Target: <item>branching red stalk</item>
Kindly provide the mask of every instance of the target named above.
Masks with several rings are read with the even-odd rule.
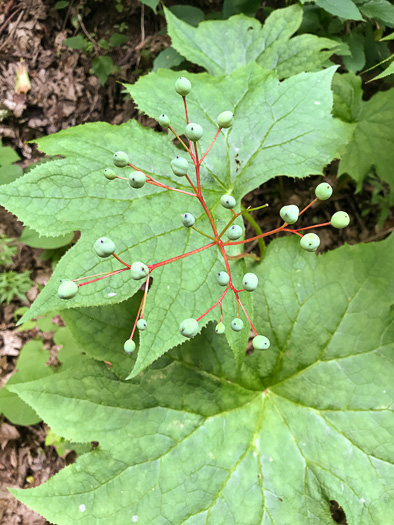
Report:
[[[166,260],[161,262],[150,265],[147,265],[150,270],[151,271],[155,270],[154,269],[159,267],[176,261],[202,251],[215,245],[216,243],[217,242],[212,242],[207,245],[191,251]]]
[[[112,255],[120,262],[129,269],[130,269],[131,266],[122,260],[114,253]]]
[[[104,279],[111,276],[115,275],[124,271],[128,270],[128,268],[124,268],[119,270],[118,270],[108,274],[108,275],[82,283],[78,283],[78,287],[84,286],[84,285]]]
[[[199,163],[200,166],[201,164],[212,147],[218,136],[221,130],[221,128],[219,128],[216,133],[214,138],[210,145],[202,157]]]
[[[237,297],[238,301],[249,323],[255,335],[257,336],[258,334],[252,322],[251,321],[249,316],[246,310],[238,296]]]
[[[221,305],[221,303],[226,294],[230,288],[228,286],[221,296],[218,301],[203,314],[195,320],[198,322],[206,315],[211,311],[219,304]]]

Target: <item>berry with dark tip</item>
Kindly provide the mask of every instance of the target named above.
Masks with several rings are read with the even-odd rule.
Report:
[[[280,216],[284,221],[285,222],[289,224],[293,224],[298,220],[299,212],[299,208],[295,205],[289,205],[282,207],[280,211]]]
[[[227,237],[231,240],[236,240],[240,238],[242,236],[243,232],[241,226],[237,225],[232,225],[227,231]]]
[[[215,330],[216,334],[223,334],[225,331],[225,325],[221,322],[220,322],[216,325]]]
[[[191,91],[191,87],[192,87],[190,82],[187,78],[183,77],[181,77],[176,80],[175,85],[175,89],[177,93],[184,97],[185,96]]]
[[[194,225],[195,221],[195,217],[190,213],[186,213],[182,215],[181,216],[182,222],[185,227],[191,227]]]
[[[115,244],[110,238],[104,237],[100,237],[102,238],[97,239],[93,247],[95,251],[98,256],[103,258],[108,257],[114,253],[116,248]]]
[[[202,126],[196,123],[189,123],[185,128],[185,134],[188,139],[194,142],[198,141],[202,136],[203,134],[203,130]]]
[[[131,276],[133,279],[138,280],[142,279],[148,276],[149,274],[149,269],[144,263],[137,261],[132,264],[130,268]]]
[[[147,328],[147,321],[146,323],[145,319],[139,319],[137,323],[137,326],[138,330],[143,331]]]
[[[58,295],[60,299],[64,299],[65,300],[73,298],[77,293],[78,291],[78,286],[74,281],[68,280],[62,280],[62,281],[58,289]]]
[[[244,289],[249,292],[255,291],[258,285],[258,277],[253,273],[248,273],[246,274],[245,274],[242,281]]]
[[[223,207],[227,209],[231,209],[235,207],[236,205],[236,201],[234,197],[230,195],[226,194],[220,198],[220,203]]]
[[[129,354],[133,352],[135,350],[136,346],[133,340],[129,339],[124,343],[124,351]]]
[[[338,211],[331,217],[331,221],[330,221],[332,226],[338,229],[340,229],[344,228],[348,226],[350,222],[350,218],[348,214],[346,212],[342,211]]]
[[[308,233],[303,236],[300,241],[300,244],[302,248],[309,252],[315,252],[319,246],[320,244],[320,239],[317,234],[312,233]]]
[[[136,189],[140,188],[144,186],[147,180],[147,178],[145,174],[141,172],[137,171],[133,171],[129,176],[129,183],[131,187]]]
[[[225,111],[220,114],[219,115],[217,119],[218,126],[221,128],[228,128],[232,125],[233,121],[234,115],[231,111]]]
[[[190,319],[185,319],[180,325],[179,330],[182,335],[188,338],[191,338],[195,336],[198,332],[199,328],[198,323],[195,319],[189,318]]]
[[[330,198],[332,194],[333,190],[330,184],[324,182],[320,184],[316,187],[315,192],[316,197],[320,200],[326,200]]]
[[[176,158],[172,160],[170,164],[171,168],[175,175],[179,177],[184,176],[187,174],[188,166],[188,161],[184,158],[177,156]]]
[[[113,157],[113,162],[115,166],[120,167],[124,167],[128,165],[129,163],[129,159],[127,153],[120,151],[119,151],[115,153]]]
[[[218,273],[217,277],[217,281],[219,285],[223,286],[227,286],[229,282],[230,278],[227,272],[223,271],[222,271]]]
[[[107,179],[110,180],[114,180],[117,176],[116,174],[113,170],[109,168],[105,168],[104,170],[104,174]]]
[[[236,318],[232,320],[231,325],[232,330],[238,332],[242,330],[244,326],[244,324],[242,320],[238,318]]]
[[[159,116],[158,121],[161,127],[166,128],[170,126],[170,121],[168,116],[163,113]]]
[[[270,342],[268,338],[264,336],[260,335],[258,335],[253,338],[252,344],[254,349],[257,350],[265,350],[269,348],[270,346]]]

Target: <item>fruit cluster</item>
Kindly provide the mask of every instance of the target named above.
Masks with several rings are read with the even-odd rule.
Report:
[[[73,280],[62,280],[57,293],[61,299],[70,299],[74,297],[81,286],[127,271],[132,279],[137,280],[145,279],[144,293],[130,337],[124,344],[125,352],[130,353],[136,348],[133,339],[136,328],[141,331],[146,330],[148,325],[144,315],[149,287],[150,277],[155,268],[168,264],[215,246],[223,257],[225,269],[217,274],[217,284],[225,288],[218,301],[199,317],[186,319],[180,323],[179,330],[184,337],[191,338],[198,333],[200,320],[219,304],[221,315],[215,329],[217,334],[223,334],[225,330],[223,319],[222,301],[230,289],[235,295],[238,313],[229,326],[236,332],[242,331],[244,323],[240,317],[240,306],[254,334],[252,343],[255,350],[267,350],[271,344],[268,338],[258,333],[240,299],[240,292],[252,292],[258,288],[258,277],[253,273],[246,273],[242,280],[243,289],[236,289],[233,283],[229,261],[250,255],[246,253],[230,257],[225,250],[227,246],[242,244],[282,231],[290,232],[300,237],[300,246],[308,252],[315,252],[320,244],[320,238],[314,233],[300,233],[305,230],[330,225],[336,228],[345,228],[351,220],[346,212],[339,211],[334,214],[329,222],[297,229],[290,228],[308,208],[318,200],[327,200],[332,194],[332,187],[325,182],[318,185],[315,191],[316,198],[301,211],[294,205],[287,205],[281,208],[280,215],[284,223],[281,227],[248,239],[240,240],[244,233],[242,227],[233,223],[235,219],[246,213],[268,206],[267,204],[251,209],[244,210],[238,213],[234,211],[237,203],[235,197],[227,193],[220,198],[220,205],[231,211],[232,217],[220,233],[203,197],[200,181],[200,167],[220,133],[232,126],[234,115],[231,111],[225,111],[217,117],[218,128],[215,136],[207,150],[200,158],[197,144],[204,132],[201,124],[189,122],[186,99],[191,89],[191,82],[182,76],[175,82],[175,90],[183,98],[186,120],[184,133],[188,140],[187,145],[171,127],[169,116],[162,114],[158,117],[158,123],[164,128],[168,128],[177,138],[190,157],[194,167],[196,180],[194,184],[188,174],[189,164],[187,159],[178,155],[170,163],[171,169],[176,177],[185,177],[191,188],[190,192],[171,187],[161,183],[131,164],[127,154],[121,151],[114,153],[113,162],[116,167],[122,168],[131,167],[132,171],[127,178],[118,176],[111,168],[104,169],[104,176],[109,180],[120,179],[127,180],[132,188],[139,189],[148,184],[185,194],[198,199],[208,218],[212,229],[212,235],[202,232],[195,227],[196,220],[192,213],[187,212],[181,215],[181,221],[186,228],[192,228],[201,235],[209,238],[212,242],[194,250],[154,264],[145,264],[139,261],[129,264],[123,261],[115,254],[116,248],[115,243],[107,237],[100,237],[94,244],[93,248],[97,255],[102,258],[113,256],[124,266],[118,270]],[[225,233],[228,240],[222,241]],[[96,277],[87,281],[91,277]]]

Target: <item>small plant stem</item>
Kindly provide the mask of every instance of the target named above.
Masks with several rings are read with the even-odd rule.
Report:
[[[112,255],[120,262],[129,269],[130,269],[131,266],[122,260],[114,253]]]
[[[251,321],[249,316],[240,299],[237,297],[239,303],[250,325],[252,329],[256,336],[258,335],[258,334],[252,322]]]
[[[140,312],[142,307],[143,299],[142,299],[136,316],[132,331],[129,339],[132,340],[135,332],[136,327],[139,317]]]
[[[289,224],[285,223],[280,227],[278,228],[262,234],[251,238],[239,241],[235,241],[229,242],[224,243],[224,246],[243,244],[250,242],[256,239],[262,238],[284,230],[284,228]]]
[[[159,182],[148,176],[149,180],[147,180],[147,183],[173,191],[189,195],[195,197],[197,197],[197,195],[193,193],[182,190],[177,189],[163,184]]]
[[[119,176],[116,176],[116,178],[123,180],[130,180],[128,178]]]
[[[243,253],[236,255],[227,255],[227,258],[230,260],[238,260],[244,258],[251,258],[256,261],[258,262],[262,259],[259,256],[253,253],[243,252]]]
[[[197,195],[197,190],[193,183],[188,175],[185,175],[186,178],[191,186]]]
[[[169,128],[171,131],[176,137],[186,150],[190,155],[192,153],[188,147],[179,136],[171,126],[169,126]]]
[[[237,217],[242,216],[240,215],[245,215],[245,219],[249,211],[254,211],[268,206],[268,204],[264,204],[264,205],[254,208],[243,209],[242,211],[237,213],[232,210],[233,216],[229,222],[222,231],[219,235],[220,239]],[[256,222],[249,216],[260,231],[262,233]],[[247,221],[248,219],[250,223],[250,221],[248,218]]]
[[[290,232],[293,233],[298,236],[302,238],[304,236],[302,235],[295,230],[289,229],[283,229],[282,231]]]
[[[212,147],[218,136],[221,130],[221,128],[219,128],[216,133],[214,138],[210,145],[204,154],[199,162],[199,165],[201,165],[201,164],[208,153]]]
[[[84,285],[92,283],[99,280],[104,279],[113,275],[115,275],[124,271],[128,270],[128,268],[123,268],[119,270],[118,270],[108,274],[108,275],[91,280],[83,283],[78,284],[78,287],[84,286]]]
[[[244,209],[243,212],[245,218],[254,229],[258,235],[262,235],[263,233],[260,227],[253,217],[248,213],[252,210],[248,210]],[[261,260],[263,256],[265,249],[265,244],[263,239],[259,237],[258,242],[258,243],[260,254],[260,258],[257,260]]]
[[[94,277],[98,277],[99,276],[112,274],[112,269],[111,271],[105,272],[98,274],[91,275],[89,276],[81,277],[76,279],[72,279],[72,281],[76,282],[77,281],[87,279]]]
[[[194,254],[200,252],[213,246],[217,243],[215,241],[204,246],[186,253],[169,259],[161,262],[150,265],[148,265],[149,270],[152,271],[156,268],[176,261]]]
[[[187,126],[189,124],[189,120],[187,106],[186,98],[185,96],[181,97],[183,98],[185,112],[186,122]],[[189,152],[194,163],[195,165],[196,163],[195,158],[194,158],[192,142],[193,141],[189,140]]]
[[[140,318],[143,319],[146,303],[148,290],[150,277],[150,271],[149,273],[146,282],[144,294],[143,299],[141,304],[142,304],[141,314]]]
[[[207,234],[206,234],[195,227],[193,225],[191,228],[199,233],[204,236],[214,241],[215,241],[215,238]]]
[[[221,323],[223,320],[223,313],[222,302],[219,303],[221,313],[220,320]]]
[[[312,202],[305,207],[299,214],[299,216],[303,214],[306,210],[316,202],[319,200],[316,197]]]
[[[290,230],[288,231],[293,231],[294,233],[305,230],[321,227],[327,226],[331,224],[331,222],[325,222],[327,223],[323,223],[306,227],[297,229],[298,230]]]
[[[195,320],[198,322],[206,315],[212,310],[219,304],[221,305],[221,302],[230,288],[228,287],[223,293],[217,302],[211,307],[203,314],[198,318]]]
[[[186,97],[184,96],[182,97],[183,99],[185,111],[186,120],[186,124],[189,124],[188,112],[187,108]]]
[[[195,165],[196,171],[197,185],[198,193],[201,197],[201,190],[200,177],[200,173],[198,159],[198,154],[197,145],[198,144],[194,143],[195,155]]]

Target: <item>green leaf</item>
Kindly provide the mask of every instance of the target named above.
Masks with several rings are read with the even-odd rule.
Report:
[[[339,84],[335,82],[333,87],[337,97],[337,101],[343,97],[344,91],[348,100],[340,102],[341,106],[347,105],[352,115],[352,120],[349,120],[349,112],[345,119],[349,122],[356,122],[356,126],[353,137],[341,159],[338,170],[338,175],[347,173],[356,181],[359,188],[373,166],[378,176],[394,189],[394,177],[392,168],[394,161],[394,150],[392,146],[394,139],[394,89],[378,93],[365,103],[362,99],[362,92],[360,88],[361,79],[357,80],[352,75],[344,76],[340,84],[340,92],[338,88]],[[334,107],[334,115],[344,118],[343,108],[338,109],[337,102]],[[346,89],[346,82],[350,83]]]
[[[156,13],[157,10],[156,9],[159,2],[159,0],[140,0],[141,2],[149,7]]]
[[[178,66],[184,62],[185,58],[178,53],[174,48],[170,47],[161,51],[157,56],[154,61],[153,70],[156,71],[160,68],[165,68],[169,69]]]
[[[56,2],[54,6],[55,9],[60,10],[65,8],[68,7],[69,3],[69,1],[65,0],[60,0]]]
[[[74,237],[74,232],[71,232],[65,235],[54,237],[50,237],[42,236],[30,228],[26,226],[23,230],[20,238],[20,242],[32,247],[36,248],[45,249],[56,249],[70,244]]]
[[[114,65],[112,58],[108,56],[99,56],[93,58],[91,65],[91,72],[97,76],[101,85],[105,84],[109,76],[112,72]]]
[[[204,20],[205,16],[203,11],[199,8],[187,5],[176,5],[168,8],[168,9],[178,18],[190,25],[194,26],[198,26],[200,22]]]
[[[127,42],[128,41],[128,37],[119,33],[113,33],[110,38],[110,39],[109,43],[111,47],[114,47],[119,46]],[[102,58],[104,57],[99,57]]]
[[[346,74],[334,74],[332,86],[334,93],[334,115],[348,123],[355,122],[359,113],[362,102],[362,78],[352,73]]]
[[[56,434],[77,441],[99,441],[99,447],[81,457],[42,486],[27,490],[11,490],[16,497],[57,525],[108,523],[235,524],[332,524],[330,501],[334,500],[344,509],[348,523],[383,525],[394,512],[393,482],[394,434],[392,412],[394,362],[393,358],[392,263],[394,236],[381,243],[344,247],[318,257],[300,250],[298,238],[274,240],[257,270],[262,282],[254,301],[256,315],[264,320],[266,334],[278,345],[248,356],[239,370],[224,340],[213,333],[212,327],[128,383],[118,379],[104,366],[92,362],[52,377],[12,388],[48,422]]]
[[[302,21],[302,8],[297,4],[284,9],[277,9],[268,17],[263,26],[255,19],[240,15],[233,16],[228,20],[202,21],[196,29],[176,17],[169,10],[165,9],[165,13],[168,26],[168,33],[171,38],[173,47],[183,56],[189,60],[204,67],[211,75],[219,76],[232,73],[236,69],[255,60],[264,68],[276,70],[281,79],[305,71],[320,69],[323,63],[334,53],[343,49],[343,45],[326,38],[320,38],[313,35],[302,35],[290,38],[299,28]]]
[[[380,20],[386,25],[390,27],[394,27],[394,7],[392,3],[386,0],[372,0],[362,1],[359,0],[355,3],[361,4],[359,6],[360,11],[367,17]]]
[[[394,55],[390,58],[393,60],[386,69],[379,74],[371,80],[375,80],[387,77],[388,76],[394,74]]]
[[[334,15],[345,19],[356,20],[362,20],[362,17],[360,11],[352,0],[315,0],[316,4],[328,12]]]
[[[23,175],[23,170],[17,165],[8,165],[4,166],[0,166],[0,185],[9,184]]]
[[[83,50],[88,42],[88,40],[81,35],[76,35],[78,36],[68,38],[64,40],[63,41],[63,45],[64,45],[73,49],[79,50]]]
[[[248,16],[254,17],[259,8],[261,3],[260,0],[224,0],[222,9],[223,17],[227,18],[236,14],[242,13]]]
[[[7,146],[2,146],[0,141],[0,166],[4,166],[12,164],[20,160],[20,157],[11,147]]]
[[[72,279],[118,269],[121,265],[114,259],[99,259],[92,248],[97,237],[108,236],[114,240],[117,254],[128,263],[136,261],[152,264],[206,245],[206,240],[193,230],[184,228],[178,216],[186,210],[196,216],[198,228],[207,233],[212,229],[197,199],[146,184],[141,190],[131,189],[126,181],[116,180],[109,182],[104,178],[103,169],[111,164],[113,153],[119,150],[127,152],[133,164],[160,181],[188,191],[187,181],[170,174],[169,163],[179,152],[168,137],[132,121],[119,127],[103,123],[83,125],[39,140],[39,148],[47,154],[65,157],[37,166],[20,181],[3,188],[1,202],[39,233],[54,236],[77,230],[82,232],[80,239],[58,263],[52,278],[22,322],[49,311],[119,303],[135,294],[142,283],[132,280],[127,272],[82,287],[71,301],[61,301],[56,292],[62,278]],[[324,166],[340,154],[351,135],[352,127],[332,118],[332,95],[330,88],[334,68],[317,73],[301,74],[279,83],[272,72],[265,71],[253,63],[228,77],[217,79],[206,74],[188,75],[193,85],[188,101],[190,115],[204,126],[204,135],[199,142],[200,154],[207,149],[217,129],[216,118],[220,112],[229,109],[235,111],[235,122],[230,130],[222,131],[201,169],[201,180],[204,196],[220,231],[229,220],[230,212],[219,205],[223,193],[234,193],[239,204],[243,195],[281,173],[297,178],[322,173]],[[214,247],[155,270],[145,313],[150,328],[143,332],[134,375],[169,349],[184,342],[178,328],[183,319],[201,315],[221,297],[215,275],[225,267],[218,251]],[[128,88],[140,109],[153,117],[164,111],[179,132],[184,129],[183,103],[173,86],[179,73],[161,69],[158,74],[150,74]],[[238,335],[227,329],[226,336],[239,362],[243,359],[248,334],[246,329]],[[224,321],[228,327],[236,312],[234,298],[226,296],[224,303]],[[245,270],[244,261],[233,261],[231,265],[234,281],[240,283]],[[200,327],[219,316],[215,309],[202,319]],[[240,254],[241,248],[235,245],[229,254]],[[245,307],[249,310],[251,298],[247,295]],[[114,168],[119,175],[124,174],[121,168]],[[133,321],[130,317],[129,332]]]

